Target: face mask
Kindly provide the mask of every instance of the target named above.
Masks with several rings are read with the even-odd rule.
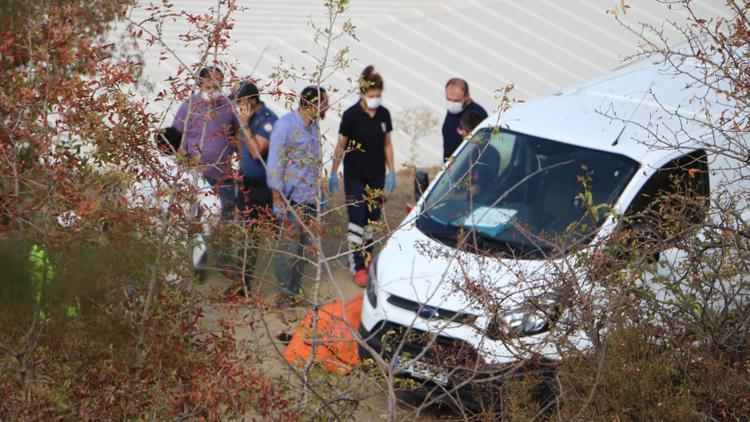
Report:
[[[223,94],[219,91],[215,91],[209,92],[202,91],[201,93],[201,97],[206,101],[215,100],[219,99],[222,95]]]
[[[374,110],[378,108],[382,103],[382,97],[377,97],[373,98],[365,97],[366,104],[368,109]]]
[[[448,101],[446,107],[448,112],[452,114],[457,114],[462,112],[464,107],[462,102]]]

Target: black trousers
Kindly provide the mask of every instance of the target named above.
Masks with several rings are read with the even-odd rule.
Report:
[[[265,181],[252,180],[244,179],[237,200],[237,207],[248,235],[238,251],[239,268],[244,270],[243,278],[246,285],[250,286],[257,259],[258,251],[261,246],[263,228],[272,220],[272,194]]]
[[[272,208],[272,194],[265,181],[260,181],[244,179],[237,199],[238,203],[237,206],[242,216],[245,221],[251,220],[255,220],[268,215]]]
[[[350,270],[355,273],[366,268],[372,257],[373,242],[374,236],[373,229],[370,223],[380,220],[381,215],[382,197],[374,197],[374,191],[382,191],[384,187],[385,175],[376,178],[367,180],[344,177],[344,183],[349,221],[348,230],[348,239],[352,253],[350,257]]]

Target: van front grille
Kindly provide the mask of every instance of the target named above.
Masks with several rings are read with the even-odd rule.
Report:
[[[397,307],[413,312],[424,319],[433,320],[442,320],[449,321],[464,325],[474,326],[476,320],[476,316],[471,314],[453,311],[422,304],[394,295],[389,295],[387,302]]]

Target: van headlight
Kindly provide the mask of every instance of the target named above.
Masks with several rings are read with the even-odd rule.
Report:
[[[497,340],[507,337],[524,337],[536,335],[549,331],[559,319],[562,313],[562,306],[559,300],[555,297],[546,299],[535,300],[506,312],[492,318],[487,328],[486,335],[493,340]]]
[[[366,295],[368,300],[373,308],[376,308],[377,302],[377,261],[379,260],[375,257],[368,270],[368,274],[366,288]]]

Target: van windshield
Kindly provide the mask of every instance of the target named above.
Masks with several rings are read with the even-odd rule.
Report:
[[[562,143],[495,128],[487,128],[476,133],[436,182],[425,202],[417,222],[418,229],[427,235],[453,247],[465,238],[465,245],[484,251],[498,251],[508,256],[527,259],[538,259],[549,254],[558,254],[575,247],[587,244],[596,230],[604,221],[612,204],[616,201],[638,167],[636,162],[624,156]]]

